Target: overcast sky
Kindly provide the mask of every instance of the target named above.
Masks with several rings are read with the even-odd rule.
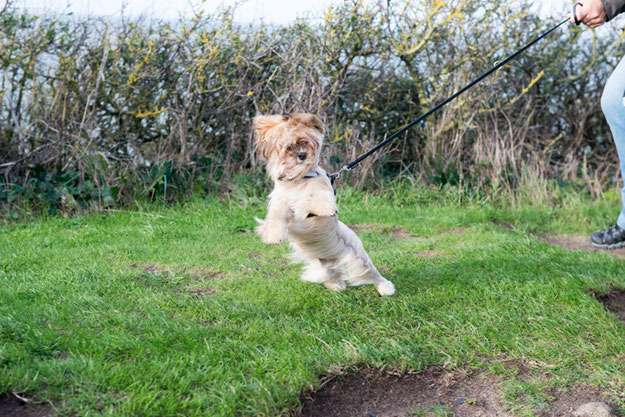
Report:
[[[204,10],[208,12],[214,12],[222,5],[233,5],[240,3],[235,17],[236,21],[243,23],[254,21],[262,18],[266,23],[281,24],[291,22],[297,17],[301,17],[307,14],[317,18],[323,17],[331,4],[339,2],[342,0],[198,0],[14,0],[14,4],[40,14],[47,11],[58,12],[70,11],[78,15],[120,16],[122,8],[127,16],[134,16],[146,13],[152,16],[169,19],[175,18],[182,14],[187,14],[194,10]],[[535,0],[534,7],[543,11],[543,15],[551,15],[554,11],[561,13],[565,5],[570,4],[569,0]]]
[[[341,0],[194,0],[15,0],[15,4],[19,7],[25,7],[36,13],[69,11],[79,15],[120,16],[122,8],[127,16],[131,16],[145,13],[149,15],[164,18],[175,18],[182,14],[187,14],[193,10],[204,10],[208,12],[214,12],[222,5],[231,5],[240,4],[234,18],[239,22],[245,23],[263,18],[266,23],[281,24],[287,23],[306,14],[318,18],[324,16],[329,6]],[[548,14],[554,11],[560,13],[566,5],[570,4],[570,0],[536,0],[533,5],[538,9],[542,9]]]

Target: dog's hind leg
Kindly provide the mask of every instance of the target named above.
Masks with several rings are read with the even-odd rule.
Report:
[[[381,296],[392,295],[395,293],[395,288],[392,282],[384,278],[377,270],[373,265],[370,270],[363,276],[359,277],[354,281],[356,281],[362,284],[373,284],[376,288],[378,292]]]
[[[329,281],[325,281],[324,284],[328,289],[335,291],[341,291],[346,289],[346,283],[337,276]]]
[[[348,276],[346,279],[349,284],[358,286],[359,285],[373,284],[381,296],[392,295],[395,293],[395,288],[392,282],[386,279],[382,276],[371,262],[363,263],[361,258],[355,261],[348,270]],[[365,272],[362,268],[366,268]]]
[[[304,269],[304,271],[300,279],[304,281],[320,283],[328,281],[333,278],[328,272],[327,268],[323,266],[321,262],[317,258],[312,260],[307,260]]]
[[[381,296],[392,295],[395,293],[395,288],[393,283],[383,277],[378,273],[378,277],[376,282],[374,284],[378,292]]]
[[[341,291],[346,289],[346,283],[341,278],[341,276],[335,268],[336,266],[336,259],[319,259],[321,265],[326,269],[329,279],[323,283],[329,289],[335,291]]]
[[[329,289],[336,291],[340,291],[346,289],[346,283],[342,280],[340,276],[332,267],[334,260],[318,259],[311,260],[313,261],[308,261],[306,266],[304,267],[304,271],[301,277],[302,280],[310,282],[323,283]]]

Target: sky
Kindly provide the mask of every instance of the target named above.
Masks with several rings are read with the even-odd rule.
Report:
[[[70,11],[77,15],[94,15],[115,17],[120,16],[123,9],[126,16],[134,16],[142,14],[168,19],[174,19],[181,14],[190,13],[194,10],[203,10],[210,13],[217,11],[220,6],[233,6],[238,4],[235,20],[242,23],[246,23],[262,19],[265,23],[280,24],[289,23],[297,17],[302,17],[309,13],[311,17],[319,18],[323,17],[331,4],[338,0],[190,0],[14,0],[14,4],[19,7],[28,9],[39,14],[47,12],[63,12]]]
[[[181,15],[190,13],[194,10],[203,10],[210,13],[214,12],[224,5],[231,6],[238,4],[235,20],[241,23],[247,23],[261,19],[266,23],[275,24],[285,24],[291,22],[297,17],[302,17],[306,15],[319,19],[323,17],[330,5],[341,0],[191,0],[13,0],[15,5],[26,8],[38,14],[49,11],[54,12],[66,12],[70,11],[77,15],[94,15],[114,17],[119,17],[123,9],[126,16],[133,16],[144,14],[167,19],[173,19]],[[534,7],[548,15],[554,12],[562,12],[564,4],[570,4],[570,0],[538,0],[534,2]]]

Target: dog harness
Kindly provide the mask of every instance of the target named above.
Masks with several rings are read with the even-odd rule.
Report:
[[[306,179],[315,178],[319,177],[320,173],[315,170],[311,171],[310,171],[306,174],[305,174],[303,178]],[[326,172],[327,177],[329,178],[334,192],[335,197],[336,195],[336,190],[334,184],[336,177]]]

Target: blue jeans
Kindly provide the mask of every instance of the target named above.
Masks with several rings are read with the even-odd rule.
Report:
[[[621,173],[622,178],[625,180],[625,80],[625,57],[623,57],[609,78],[604,88],[601,100],[601,104],[603,112],[610,127],[617,150],[620,163]],[[625,229],[625,186],[621,191],[622,196],[623,208],[616,223],[621,227]]]

